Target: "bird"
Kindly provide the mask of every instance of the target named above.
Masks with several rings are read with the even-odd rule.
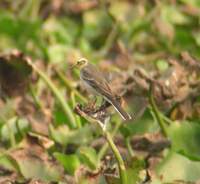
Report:
[[[122,107],[119,101],[118,99],[117,101],[116,95],[113,93],[111,88],[108,82],[100,70],[92,64],[88,62],[88,60],[84,58],[80,58],[76,63],[77,64],[73,65],[80,69],[80,78],[87,91],[90,92],[95,95],[102,96],[104,100],[105,100],[112,105],[122,118],[124,120],[129,120],[132,118],[131,117]]]

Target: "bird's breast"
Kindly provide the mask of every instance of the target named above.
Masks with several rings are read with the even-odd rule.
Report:
[[[88,92],[93,94],[94,95],[98,95],[98,93],[92,86],[88,84],[89,83],[80,77],[81,79],[81,83],[83,86]]]

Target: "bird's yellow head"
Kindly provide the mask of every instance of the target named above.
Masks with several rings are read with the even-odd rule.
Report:
[[[87,65],[88,61],[88,60],[84,58],[80,58],[82,59],[79,59],[75,65],[76,67],[81,68]]]

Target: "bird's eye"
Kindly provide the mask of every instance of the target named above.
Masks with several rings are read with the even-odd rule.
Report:
[[[81,60],[77,62],[78,65],[82,65],[85,64],[85,60]]]

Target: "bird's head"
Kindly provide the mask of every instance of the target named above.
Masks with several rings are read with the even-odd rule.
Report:
[[[79,58],[81,59],[77,60],[76,64],[71,67],[81,68],[87,65],[88,61],[88,60],[84,58]]]

